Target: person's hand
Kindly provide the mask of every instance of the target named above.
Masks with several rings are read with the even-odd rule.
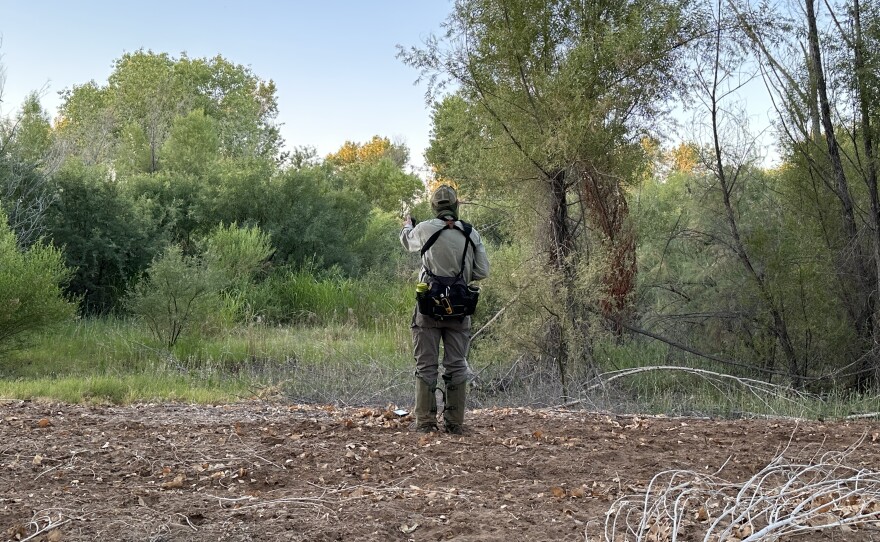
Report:
[[[404,227],[413,227],[414,225],[412,217],[409,215],[407,215],[403,223]]]

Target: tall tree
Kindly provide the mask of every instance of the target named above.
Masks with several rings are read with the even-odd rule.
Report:
[[[29,247],[43,235],[45,214],[56,195],[50,177],[56,166],[51,154],[52,140],[48,117],[42,108],[36,93],[32,93],[26,99],[15,119],[0,119],[0,210],[4,210],[17,241],[23,247]]]
[[[116,61],[106,86],[93,82],[68,89],[63,93],[58,130],[69,154],[80,157],[87,164],[121,163],[121,170],[136,170],[145,167],[147,173],[155,173],[162,168],[162,150],[178,118],[199,110],[215,124],[220,156],[232,158],[278,159],[282,142],[275,120],[278,112],[275,84],[271,81],[260,80],[249,68],[231,63],[219,56],[209,59],[173,58],[167,54],[141,50],[126,54]]]
[[[727,11],[720,0],[715,3],[711,25],[712,31],[704,42],[707,47],[699,49],[693,63],[698,100],[705,108],[709,138],[702,156],[702,161],[710,176],[706,199],[720,199],[720,213],[724,218],[721,230],[703,234],[706,242],[717,246],[717,251],[730,251],[744,274],[743,286],[747,284],[757,297],[756,303],[760,308],[748,317],[765,323],[782,353],[790,383],[798,389],[804,386],[804,369],[799,362],[783,303],[774,288],[773,275],[768,264],[757,257],[749,242],[750,233],[743,223],[743,216],[760,210],[743,209],[749,205],[758,206],[758,201],[743,202],[755,188],[741,186],[747,183],[760,182],[755,172],[755,144],[742,120],[741,111],[732,102],[737,90],[749,81],[748,72],[743,68],[744,60],[732,33],[735,26],[729,22]]]
[[[404,144],[391,142],[388,138],[374,136],[370,141],[362,144],[346,141],[338,151],[327,156],[327,163],[340,174],[347,187],[360,192],[370,203],[387,212],[400,212],[403,208],[411,205],[424,188],[422,181],[416,175],[403,171],[409,156],[409,150]]]
[[[38,93],[34,92],[28,95],[19,112],[9,129],[8,138],[4,146],[4,151],[14,154],[18,159],[28,163],[37,164],[44,164],[48,157],[52,142],[50,119],[40,103]]]

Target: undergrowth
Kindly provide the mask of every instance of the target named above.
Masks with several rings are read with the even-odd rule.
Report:
[[[75,402],[122,403],[161,401],[216,403],[257,400],[411,407],[414,383],[409,318],[405,303],[386,299],[385,305],[395,309],[369,317],[369,312],[384,303],[374,298],[352,313],[337,303],[315,303],[312,317],[303,321],[271,325],[255,320],[209,336],[187,335],[172,348],[159,347],[147,328],[137,321],[119,318],[81,319],[34,338],[29,347],[0,357],[0,397]],[[563,388],[558,365],[531,352],[510,347],[490,331],[476,336],[471,353],[470,407],[566,407],[608,412],[684,416],[740,417],[773,416],[819,419],[838,419],[880,412],[880,399],[874,394],[831,393],[819,396],[793,390],[671,349],[665,345],[637,340],[594,343],[592,364],[568,365]],[[480,313],[475,317],[475,331],[490,318]]]

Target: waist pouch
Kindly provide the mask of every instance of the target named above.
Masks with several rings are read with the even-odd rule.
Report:
[[[466,316],[474,314],[479,299],[480,291],[479,287],[469,286],[458,277],[451,277],[431,276],[429,280],[429,286],[428,291],[417,293],[418,310],[421,314],[432,317],[437,320],[456,319],[462,319]]]

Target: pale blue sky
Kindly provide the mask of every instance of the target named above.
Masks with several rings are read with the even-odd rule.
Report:
[[[53,117],[59,104],[58,91],[93,80],[104,85],[115,61],[124,53],[144,48],[179,58],[182,52],[194,58],[221,56],[232,62],[250,67],[258,77],[276,81],[282,134],[288,146],[314,146],[321,155],[337,150],[346,140],[366,142],[375,134],[407,143],[414,167],[423,167],[422,156],[429,139],[430,111],[424,100],[426,86],[413,84],[419,74],[396,58],[396,45],[420,45],[431,34],[440,34],[440,25],[452,8],[449,0],[292,1],[266,0],[228,1],[191,0],[136,2],[105,0],[54,1],[42,0],[0,0],[0,61],[6,76],[0,115],[14,115],[29,91],[42,91],[42,105]]]

